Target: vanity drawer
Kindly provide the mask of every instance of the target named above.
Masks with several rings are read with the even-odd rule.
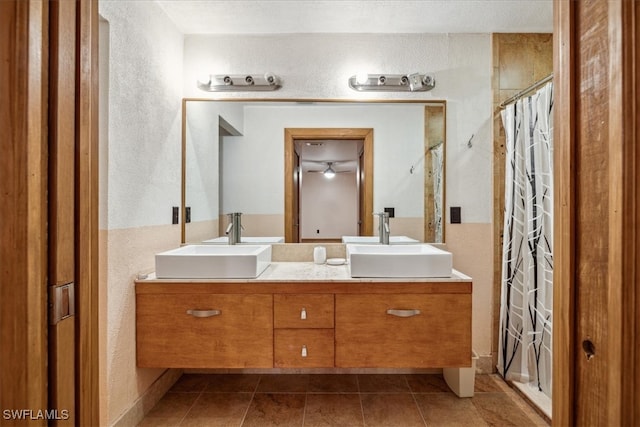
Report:
[[[137,363],[139,367],[183,368],[219,368],[272,367],[273,361],[273,340],[272,295],[247,294],[243,295],[187,294],[138,294],[136,303]]]
[[[336,295],[336,367],[393,367],[434,368],[471,366],[471,294],[423,294],[353,295]]]
[[[334,328],[334,298],[333,294],[297,294],[293,295],[285,294],[276,294],[274,297],[274,328]]]
[[[277,329],[274,333],[274,350],[275,354],[274,363],[274,367],[281,368],[291,368],[334,367],[334,329]]]

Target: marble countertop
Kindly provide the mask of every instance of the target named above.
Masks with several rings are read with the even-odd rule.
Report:
[[[196,283],[199,282],[287,282],[291,281],[308,282],[418,282],[468,282],[472,280],[470,277],[454,269],[451,277],[441,278],[351,278],[348,264],[338,265],[333,265],[323,264],[319,265],[312,262],[272,262],[257,278],[253,279],[155,279],[155,273],[149,274],[144,280],[151,280],[165,282],[183,282],[187,281]]]

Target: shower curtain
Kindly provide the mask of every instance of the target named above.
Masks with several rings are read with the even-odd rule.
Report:
[[[436,242],[442,242],[442,228],[443,230],[442,223],[443,214],[442,210],[443,190],[443,170],[444,166],[443,155],[443,145],[440,144],[436,147],[431,149],[432,161],[432,170],[434,202],[435,233],[434,240]]]
[[[498,370],[504,378],[534,385],[539,390],[551,398],[551,356],[553,255],[552,251],[553,235],[553,127],[552,119],[553,97],[553,83],[549,83],[533,95],[519,100],[502,110],[502,118],[506,136],[505,212],[503,242],[499,353]]]

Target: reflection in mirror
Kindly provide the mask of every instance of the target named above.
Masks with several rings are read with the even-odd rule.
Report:
[[[443,214],[444,202],[445,153],[444,146],[446,127],[446,118],[444,105],[425,105],[425,151],[424,164],[425,182],[424,186],[425,228],[424,241],[443,243],[444,239]]]
[[[285,157],[285,129],[328,129],[347,128],[372,130],[372,158],[368,167],[361,162],[341,164],[328,153],[314,153],[317,163],[305,162],[295,169],[304,182],[303,168],[316,189],[327,177],[322,172],[329,169],[340,172],[338,182],[351,172],[342,172],[347,167],[358,176],[357,186],[362,186],[366,171],[371,178],[367,184],[373,200],[368,205],[355,200],[348,211],[353,213],[352,223],[338,226],[330,224],[335,208],[330,208],[331,191],[325,191],[324,206],[330,206],[324,213],[314,208],[309,215],[301,215],[298,224],[300,241],[341,241],[341,235],[333,235],[331,230],[356,230],[356,234],[375,234],[378,226],[362,228],[362,221],[373,224],[373,212],[391,208],[395,211],[390,223],[392,236],[404,236],[426,242],[444,242],[445,170],[446,134],[446,105],[444,101],[387,101],[383,102],[327,101],[303,102],[287,101],[225,100],[221,101],[188,99],[183,101],[183,196],[181,217],[184,243],[198,243],[224,235],[228,212],[242,212],[243,237],[285,236],[285,207],[291,203],[285,197],[286,172],[289,168]],[[309,200],[321,193],[302,196]],[[306,142],[300,141],[298,147],[307,147]],[[326,146],[335,148],[334,143],[327,142]],[[362,147],[357,144],[352,147],[358,150]]]

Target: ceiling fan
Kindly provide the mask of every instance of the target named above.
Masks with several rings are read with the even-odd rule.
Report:
[[[337,171],[334,169],[334,165],[342,163],[350,163],[347,161],[343,162],[335,161],[310,161],[308,160],[304,162],[308,162],[327,165],[325,166],[327,167],[320,170],[307,170],[307,172],[312,173],[322,173],[325,177],[330,179],[334,177],[338,173],[348,173],[354,171],[349,170],[341,171]]]

